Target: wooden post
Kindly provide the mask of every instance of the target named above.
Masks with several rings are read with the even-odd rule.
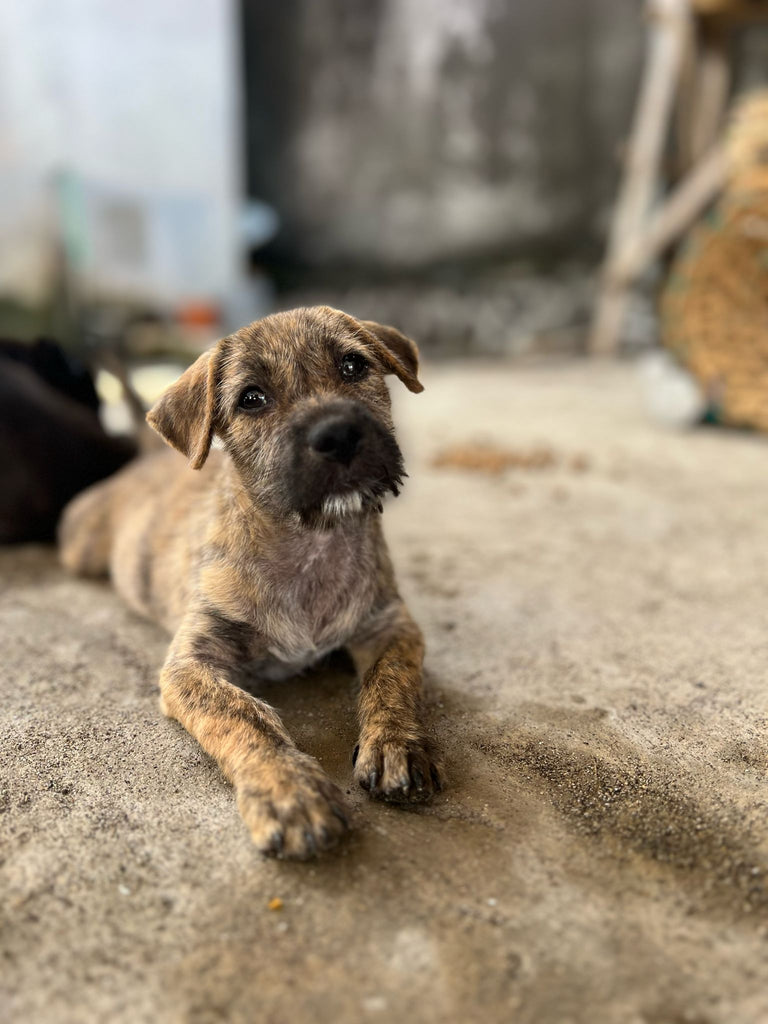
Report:
[[[728,25],[718,19],[702,24],[696,79],[696,99],[693,107],[689,132],[691,161],[695,162],[713,145],[721,131],[726,111],[730,87],[730,57],[731,35]]]
[[[613,271],[616,283],[628,285],[646,267],[656,259],[678,238],[689,228],[696,218],[720,193],[726,182],[728,164],[724,144],[720,143],[712,148],[708,154],[700,160],[670,194],[661,207],[651,215],[646,226],[634,238],[629,240],[617,259]]]
[[[671,116],[674,97],[689,28],[690,8],[688,0],[649,0],[647,9],[650,22],[648,54],[627,152],[625,171],[611,226],[607,252],[589,345],[590,352],[595,355],[615,354],[618,346],[627,297],[627,284],[615,273],[624,248],[640,231],[650,209],[659,180],[662,155]]]

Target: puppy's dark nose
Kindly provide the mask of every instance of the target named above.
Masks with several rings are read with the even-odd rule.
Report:
[[[310,430],[308,436],[308,444],[314,451],[330,460],[337,461],[348,465],[357,451],[362,437],[362,432],[358,425],[348,419],[336,416],[323,419],[314,425]]]

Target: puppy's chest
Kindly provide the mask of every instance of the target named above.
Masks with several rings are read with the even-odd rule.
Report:
[[[258,559],[255,569],[259,598],[256,610],[257,624],[262,635],[266,638],[270,654],[295,670],[310,664],[334,648],[343,645],[370,611],[376,594],[375,554],[372,545],[359,536],[333,531],[315,531],[299,539],[282,545],[267,558]]]

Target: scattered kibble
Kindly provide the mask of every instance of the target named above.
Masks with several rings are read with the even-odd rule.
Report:
[[[269,911],[278,911],[282,910],[284,905],[282,898],[276,897],[269,901],[268,906]]]

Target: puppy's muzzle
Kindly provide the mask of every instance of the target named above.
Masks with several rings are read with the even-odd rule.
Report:
[[[378,509],[384,493],[390,491],[396,494],[404,472],[401,453],[389,425],[382,422],[359,402],[342,400],[315,403],[301,411],[292,424],[289,462],[281,476],[286,505],[300,513],[306,521],[328,517],[328,509]]]

